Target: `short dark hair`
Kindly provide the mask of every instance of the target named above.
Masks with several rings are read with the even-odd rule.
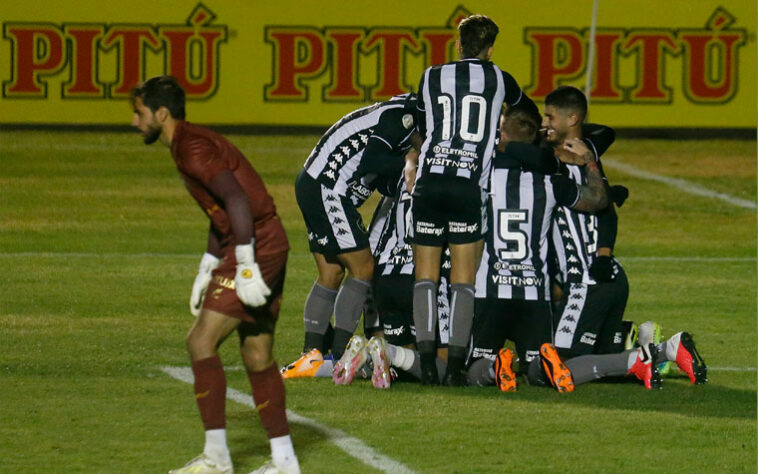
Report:
[[[548,94],[545,98],[545,105],[555,107],[561,109],[568,109],[577,113],[583,121],[587,114],[588,107],[586,97],[582,91],[575,87],[565,85],[557,88]]]
[[[485,15],[475,14],[465,18],[459,23],[458,27],[461,49],[462,58],[470,58],[478,56],[481,52],[494,44],[499,29],[495,22]]]
[[[522,116],[535,124],[535,132],[542,122],[542,118],[538,108],[534,102],[530,100],[520,100],[516,105],[508,106],[505,112],[505,116],[509,117],[516,114],[521,114]]]
[[[130,93],[130,100],[133,102],[136,98],[140,98],[146,107],[155,112],[162,106],[166,107],[174,119],[185,119],[185,103],[186,99],[185,92],[174,77],[165,75],[151,78],[133,88]]]

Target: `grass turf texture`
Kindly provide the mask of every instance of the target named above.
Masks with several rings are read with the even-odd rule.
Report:
[[[188,366],[183,339],[191,321],[187,305],[192,282],[204,247],[207,221],[182,186],[167,150],[159,145],[144,147],[136,134],[0,132],[0,250],[2,296],[0,306],[0,472],[163,472],[181,465],[202,450],[203,434],[190,386],[164,375],[160,366]],[[712,370],[709,385],[693,387],[681,376],[664,379],[664,390],[650,393],[637,383],[588,384],[567,395],[522,384],[516,394],[502,394],[492,388],[429,388],[405,383],[381,393],[362,380],[344,388],[324,379],[286,381],[289,409],[343,431],[418,472],[546,472],[756,472],[756,373]],[[667,337],[683,328],[693,333],[709,366],[746,368],[756,366],[756,212],[608,170],[609,179],[630,187],[630,199],[621,209],[617,255],[624,264],[632,286],[626,319],[659,321]],[[280,365],[296,358],[302,345],[302,305],[315,275],[293,189],[294,179],[317,136],[267,137],[230,136],[264,177],[286,226],[292,247],[275,352]],[[755,142],[714,142],[618,141],[608,156],[655,173],[681,178],[746,199],[756,200]],[[268,458],[268,442],[254,412],[229,400],[227,407],[230,449],[238,472],[254,469]],[[293,438],[304,472],[371,472],[370,468],[336,448],[315,431],[293,423]],[[232,337],[221,349],[226,365],[239,366],[236,341]],[[244,371],[228,371],[228,386],[249,394]],[[721,261],[693,260],[688,257],[735,258]]]

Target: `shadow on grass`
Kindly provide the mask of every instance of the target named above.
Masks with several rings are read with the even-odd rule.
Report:
[[[519,378],[519,391],[515,393],[501,393],[494,387],[438,388],[455,397],[469,397],[473,399],[501,399],[505,402],[510,399],[526,402],[583,406],[613,410],[631,410],[643,412],[660,412],[696,417],[741,418],[756,420],[757,395],[755,390],[730,388],[716,384],[711,380],[708,384],[693,386],[685,376],[675,376],[664,379],[663,390],[646,390],[639,381],[629,379],[607,382],[594,382],[580,385],[571,393],[560,394],[550,387],[536,387],[528,385]],[[421,389],[412,383],[395,384],[392,389],[412,391]],[[432,390],[424,386],[423,390]]]

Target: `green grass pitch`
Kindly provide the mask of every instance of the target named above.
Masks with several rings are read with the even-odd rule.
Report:
[[[137,134],[23,132],[0,132],[0,472],[167,472],[202,451],[203,434],[190,386],[162,373],[161,366],[188,366],[183,338],[191,322],[187,300],[205,242],[206,219],[184,189],[167,150],[158,144],[146,148]],[[516,394],[501,394],[494,388],[429,388],[403,383],[381,393],[365,381],[336,387],[327,379],[286,381],[289,409],[345,433],[417,472],[730,472],[756,472],[756,211],[617,172],[607,165],[610,181],[630,187],[630,200],[619,210],[620,226],[616,252],[629,276],[631,292],[626,319],[659,321],[666,336],[684,328],[693,333],[711,370],[709,385],[692,387],[682,375],[664,379],[664,390],[649,393],[638,383],[586,384],[570,395],[523,385]],[[296,359],[302,344],[302,305],[315,275],[293,189],[294,178],[318,136],[231,137],[264,177],[289,234],[291,245],[284,304],[276,336],[276,356],[280,364]],[[607,154],[610,159],[755,202],[756,196],[756,142],[708,141],[618,141]],[[301,424],[292,424],[293,437],[304,473],[373,472],[371,468],[335,447],[320,432]],[[256,468],[268,458],[269,446],[256,415],[247,407],[227,401],[230,448],[238,473]],[[235,339],[228,340],[221,355],[228,366],[240,366]],[[228,371],[229,388],[250,393],[243,371]]]

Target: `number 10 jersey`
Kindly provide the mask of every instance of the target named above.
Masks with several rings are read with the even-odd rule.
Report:
[[[479,184],[481,188],[486,188],[495,144],[502,104],[514,105],[521,100],[530,100],[524,95],[513,77],[490,62],[475,58],[429,67],[423,74],[419,84],[418,121],[419,132],[425,137],[420,154],[417,181],[428,175],[439,174],[463,178]]]

